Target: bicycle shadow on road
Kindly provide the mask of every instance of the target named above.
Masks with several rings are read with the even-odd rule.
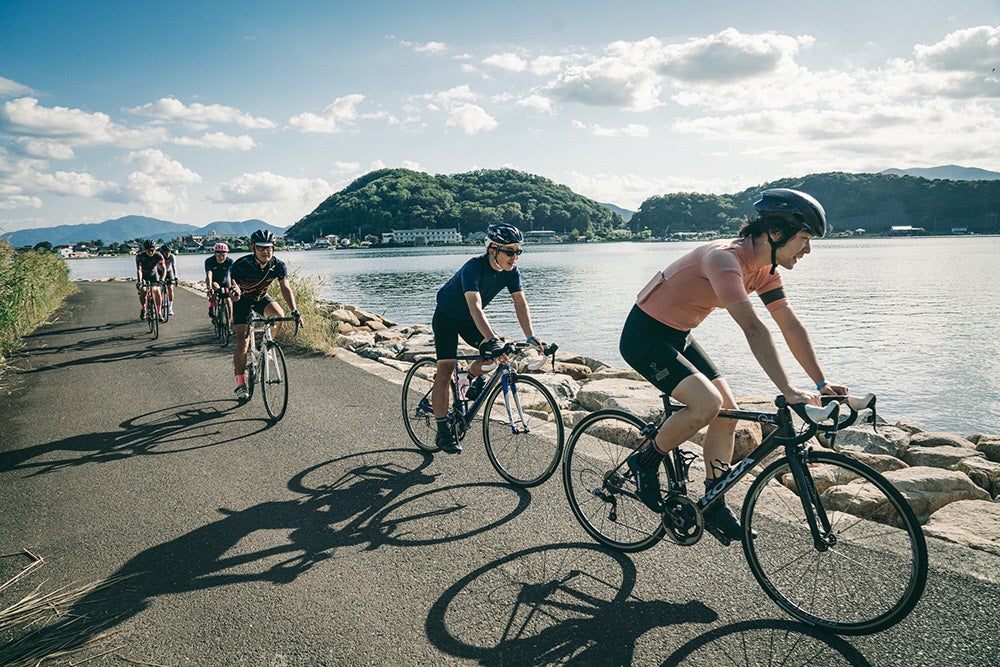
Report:
[[[636,581],[635,565],[628,556],[587,543],[546,545],[523,550],[487,564],[458,580],[434,603],[425,622],[427,636],[434,646],[451,656],[475,660],[486,666],[571,664],[592,665],[631,665],[637,640],[649,630],[670,625],[711,623],[718,619],[716,612],[697,600],[679,604],[660,600],[644,600],[632,594]]]
[[[272,427],[274,423],[263,418],[231,418],[240,406],[236,399],[198,402],[156,410],[121,422],[119,430],[93,433],[77,434],[52,442],[0,452],[0,472],[19,470],[33,471],[29,476],[36,476],[71,467],[112,462],[138,456],[173,454],[227,444],[264,431]],[[64,457],[52,458],[57,452],[65,452]]]
[[[412,449],[390,449],[354,453],[312,466],[291,479],[287,487],[294,492],[306,494],[317,511],[322,512],[329,524],[337,524],[343,545],[364,545],[366,550],[374,550],[384,545],[423,546],[452,542],[490,531],[520,515],[530,505],[530,494],[522,489],[499,483],[460,484],[434,488],[414,495],[403,496],[414,487],[433,483],[439,475],[424,472],[435,461],[432,454]]]
[[[20,375],[26,375],[59,369],[127,361],[142,360],[179,355],[191,355],[193,347],[201,343],[201,338],[195,334],[186,334],[180,338],[169,338],[165,333],[161,333],[160,338],[145,346],[120,349],[122,345],[132,342],[141,343],[149,334],[142,334],[134,336],[119,336],[108,338],[87,339],[54,347],[40,347],[38,351],[22,350],[16,354],[15,361],[20,361],[19,366],[30,366],[30,361],[36,357],[60,353],[89,351],[105,347],[116,348],[113,352],[47,363],[34,367],[21,368],[16,372]]]
[[[78,649],[102,633],[111,631],[149,607],[156,598],[243,584],[290,584],[317,564],[332,559],[338,548],[363,545],[369,538],[366,531],[357,527],[385,514],[409,488],[430,484],[436,479],[424,471],[433,458],[426,454],[388,450],[339,459],[307,469],[292,479],[288,486],[305,494],[294,499],[262,502],[240,510],[219,508],[219,519],[139,553],[106,579],[99,589],[80,598],[66,614],[66,620],[36,631],[27,645],[47,645],[58,639],[62,650]],[[321,467],[349,460],[336,483],[309,488],[302,483]],[[379,536],[394,532],[382,528],[371,533]]]
[[[662,663],[662,667],[688,667],[694,665],[813,665],[855,667],[870,667],[871,663],[843,637],[793,621],[760,619],[740,622],[713,629],[693,639],[675,651]]]

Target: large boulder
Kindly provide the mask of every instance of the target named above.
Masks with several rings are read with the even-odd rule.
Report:
[[[542,373],[538,374],[533,374],[532,377],[542,383],[552,394],[563,413],[569,411],[580,388],[579,383],[572,377],[568,375],[559,373]]]
[[[918,446],[923,447],[940,447],[944,446],[971,449],[975,450],[975,444],[964,438],[952,434],[941,432],[920,432],[912,435],[910,439],[910,446],[914,447]]]
[[[928,535],[1000,556],[1000,503],[990,502],[983,500],[965,500],[955,502],[933,513],[923,531]]]
[[[984,459],[986,458],[968,457],[953,465],[951,469],[961,472],[969,476],[976,485],[985,490],[994,498],[1000,497],[1000,463]]]
[[[885,472],[884,476],[901,492],[910,504],[921,523],[925,523],[933,513],[949,504],[962,500],[991,500],[989,494],[975,485],[969,477],[961,472],[924,466],[920,466]]]
[[[979,434],[970,436],[969,441],[974,442],[977,450],[983,452],[987,459],[994,462],[1000,462],[1000,435],[992,435]]]
[[[985,458],[984,454],[971,448],[947,445],[927,446],[915,446],[911,445],[901,458],[911,466],[926,466],[942,468],[951,468],[962,460],[969,458]]]
[[[852,450],[842,450],[844,455],[861,462],[881,473],[884,473],[891,470],[898,470],[908,467],[907,463],[893,456],[880,454],[873,454],[865,452]]]
[[[734,439],[734,450],[731,462],[739,461],[761,444],[762,437],[761,425],[755,422],[743,421],[738,421]],[[702,447],[707,431],[707,427],[701,430],[689,439]]]
[[[646,381],[620,378],[591,381],[583,385],[576,396],[576,401],[582,408],[592,411],[607,408],[616,408],[631,412],[650,422],[663,414],[663,404],[660,392]]]
[[[593,381],[607,379],[627,379],[636,381],[645,382],[644,378],[636,371],[630,368],[624,369],[618,368],[604,367],[594,371],[590,376],[588,380]]]
[[[876,431],[871,425],[856,425],[840,430],[837,434],[835,442],[839,448],[881,455],[887,455],[899,458],[905,453],[910,442],[911,435],[906,430],[893,426],[879,426]]]

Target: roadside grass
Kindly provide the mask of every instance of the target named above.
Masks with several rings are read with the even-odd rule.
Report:
[[[318,296],[323,283],[322,279],[311,276],[304,276],[293,268],[289,275],[289,281],[299,310],[306,324],[294,336],[295,326],[284,326],[278,336],[279,342],[287,347],[293,347],[330,356],[336,355],[338,348],[336,344],[337,334],[337,323],[326,316],[325,311],[318,307]],[[270,286],[269,295],[283,301],[276,281]],[[283,309],[288,310],[286,304]]]
[[[118,577],[80,586],[64,587],[47,592],[42,592],[43,584],[38,585],[11,604],[7,604],[1,596],[0,621],[0,664],[4,667],[36,667],[46,661],[77,653],[94,646],[115,633],[107,628],[115,623],[115,618],[91,617],[81,612],[80,605],[98,591],[119,583],[127,577]],[[26,550],[18,553],[1,555],[0,558],[27,561],[18,572],[0,584],[0,596],[9,595],[15,587],[24,585],[25,580],[45,564],[44,558]]]
[[[22,337],[46,321],[67,296],[76,290],[69,278],[69,268],[65,261],[49,252],[28,251],[16,252],[7,241],[0,241],[0,374],[3,373],[4,359],[20,345]]]

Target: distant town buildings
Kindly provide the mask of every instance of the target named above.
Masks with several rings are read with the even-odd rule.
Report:
[[[461,234],[454,228],[434,229],[426,228],[419,228],[399,230],[393,229],[391,234],[383,234],[383,242],[389,241],[401,244],[427,245],[461,243]]]

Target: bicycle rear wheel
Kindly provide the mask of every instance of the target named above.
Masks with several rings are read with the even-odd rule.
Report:
[[[549,390],[534,377],[509,374],[506,393],[501,382],[497,385],[484,402],[483,434],[488,457],[499,474],[510,483],[523,487],[533,487],[549,479],[558,466],[564,446],[564,429],[558,405]]]
[[[840,634],[854,635],[878,632],[898,623],[911,611],[923,592],[927,574],[927,550],[923,533],[909,504],[888,480],[864,464],[838,453],[819,451],[805,452],[805,467],[810,479],[805,494],[820,523],[825,515],[830,530],[821,530],[822,544],[816,547],[787,457],[770,464],[749,487],[741,518],[746,534],[742,545],[752,572],[767,594],[786,612],[801,621]]]
[[[402,409],[404,425],[412,441],[420,448],[426,451],[433,452],[439,449],[435,443],[437,429],[431,401],[431,392],[436,372],[436,359],[425,358],[415,362],[406,374],[402,387]]]
[[[278,421],[283,417],[287,408],[288,396],[288,381],[287,370],[283,351],[279,345],[271,340],[265,344],[262,367],[261,390],[266,411],[273,421]]]
[[[650,510],[635,496],[636,488],[633,476],[624,460],[649,440],[642,434],[646,424],[634,415],[619,410],[599,410],[582,419],[573,430],[566,444],[562,462],[564,490],[574,515],[586,531],[598,542],[620,551],[633,552],[644,550],[659,542],[665,531],[660,515]],[[668,488],[665,474],[661,466],[659,470],[661,488]]]

